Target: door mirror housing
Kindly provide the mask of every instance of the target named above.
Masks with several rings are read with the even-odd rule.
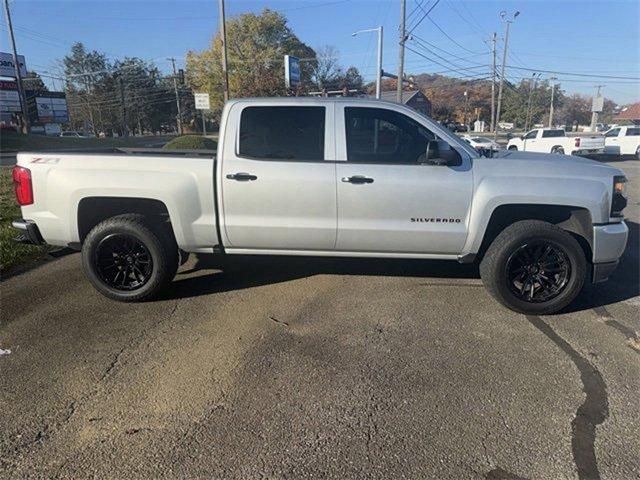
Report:
[[[425,154],[425,159],[424,163],[441,166],[450,165],[455,165],[459,164],[459,154],[453,149],[451,147],[449,143],[443,140],[437,139],[439,140],[431,140],[427,142],[427,146]]]

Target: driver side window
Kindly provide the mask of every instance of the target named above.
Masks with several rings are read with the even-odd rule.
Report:
[[[530,131],[532,132],[528,132],[524,137],[524,139],[532,139],[536,138],[537,134],[537,131]]]
[[[436,135],[410,118],[400,113],[390,110],[378,108],[346,107],[345,114],[347,149],[347,158],[348,162],[371,163],[416,164],[424,159],[428,143],[437,139]]]

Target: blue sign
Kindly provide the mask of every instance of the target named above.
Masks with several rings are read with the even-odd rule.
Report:
[[[291,89],[295,89],[300,82],[301,77],[300,68],[300,62],[298,58],[289,55],[285,55],[284,59],[285,73],[285,81],[286,87]]]

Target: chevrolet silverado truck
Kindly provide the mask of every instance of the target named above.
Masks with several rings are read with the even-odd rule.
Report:
[[[533,152],[575,155],[598,154],[603,153],[605,145],[604,137],[598,135],[586,136],[567,136],[564,129],[539,128],[530,131],[520,137],[516,137],[509,140],[507,147],[508,150],[528,151]]]
[[[507,151],[495,158],[484,158],[460,138],[424,115],[403,105],[376,100],[311,98],[229,100],[222,113],[217,152],[116,151],[100,154],[70,153],[19,153],[13,177],[23,219],[12,222],[22,232],[21,241],[79,248],[87,277],[100,293],[120,301],[148,300],[171,281],[185,252],[227,255],[279,255],[429,259],[479,263],[481,277],[491,295],[514,311],[544,315],[560,310],[574,300],[586,281],[599,282],[607,279],[625,249],[628,232],[622,212],[626,204],[624,175],[620,170],[576,156],[559,163],[555,155]]]
[[[612,128],[604,133],[605,143],[604,153],[612,155],[634,155],[636,159],[640,160],[640,128],[639,124],[634,126],[619,126]]]

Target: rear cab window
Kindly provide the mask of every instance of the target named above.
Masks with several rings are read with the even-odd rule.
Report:
[[[269,160],[317,161],[325,160],[325,124],[326,108],[321,106],[251,106],[242,110],[240,122],[240,135],[238,149],[238,155],[245,158]]]
[[[543,130],[542,134],[542,138],[549,138],[564,137],[565,135],[565,131],[561,129],[557,129],[555,130]]]

